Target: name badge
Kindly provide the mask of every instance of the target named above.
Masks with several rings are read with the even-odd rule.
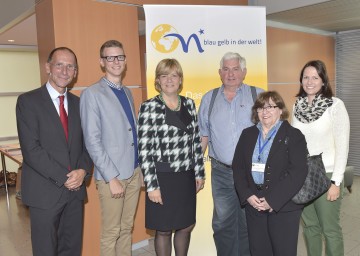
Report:
[[[264,173],[265,169],[265,164],[259,163],[252,163],[252,171]]]

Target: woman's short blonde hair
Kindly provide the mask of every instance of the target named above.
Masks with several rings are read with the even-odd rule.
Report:
[[[180,78],[180,83],[178,91],[179,92],[182,90],[183,86],[183,71],[181,66],[179,62],[175,59],[168,58],[160,61],[157,66],[155,72],[155,83],[154,81],[155,89],[159,92],[161,92],[161,87],[158,81],[161,75],[167,75],[173,71],[175,70],[175,71]]]
[[[282,113],[280,116],[280,120],[284,120],[288,119],[289,115],[289,112],[287,108],[283,99],[278,92],[274,91],[265,91],[267,92],[263,92],[257,96],[257,98],[252,108],[252,116],[251,118],[253,123],[257,124],[260,121],[258,116],[257,109],[260,108],[264,107],[266,103],[269,103],[270,98],[281,111],[282,109]]]

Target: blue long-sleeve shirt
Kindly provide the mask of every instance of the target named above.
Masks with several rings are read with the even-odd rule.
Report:
[[[203,96],[199,110],[199,120],[200,136],[209,138],[209,156],[214,158],[226,164],[231,165],[237,143],[241,134],[244,129],[253,125],[251,118],[251,109],[254,103],[253,100],[250,86],[246,84],[242,84],[236,91],[236,95],[230,103],[224,95],[224,85],[221,86],[216,97],[209,122],[208,117],[208,112],[213,90],[209,91]],[[264,89],[256,88],[257,93],[261,93]]]

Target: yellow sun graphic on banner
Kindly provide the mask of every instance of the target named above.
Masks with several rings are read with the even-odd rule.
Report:
[[[170,37],[166,37],[167,34],[170,34],[177,33],[177,30],[175,28],[168,24],[160,24],[154,28],[151,34],[151,42],[154,48],[158,51],[162,53],[169,53],[173,51],[177,48],[179,44],[179,40],[175,37],[171,36]]]

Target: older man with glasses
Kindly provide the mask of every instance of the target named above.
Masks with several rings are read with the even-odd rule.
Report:
[[[80,99],[80,113],[86,147],[94,163],[94,175],[100,201],[102,217],[101,244],[101,256],[131,255],[131,237],[135,213],[138,201],[141,183],[140,170],[138,160],[137,135],[136,122],[133,99],[130,90],[121,83],[126,65],[126,57],[122,44],[115,40],[109,40],[100,47],[100,64],[106,74],[97,83],[84,90]]]

